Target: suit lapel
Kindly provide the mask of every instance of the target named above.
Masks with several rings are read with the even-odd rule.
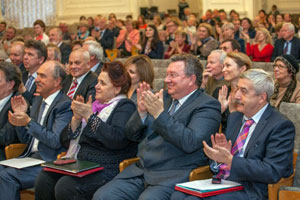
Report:
[[[233,146],[237,138],[240,131],[241,127],[243,123],[243,116],[241,113],[241,117],[239,119],[235,120],[235,122],[233,127],[230,131],[230,133],[226,133],[229,135],[226,137],[232,141],[232,144]]]
[[[186,109],[185,108],[185,107],[191,104],[195,98],[196,98],[200,95],[200,91],[199,89],[195,91],[183,104],[183,105],[180,106],[178,110],[174,113],[174,117],[176,117],[176,115],[180,114],[181,111]]]
[[[91,79],[90,78],[91,72],[90,70],[88,73],[81,82],[76,91],[74,95],[74,99],[77,95],[82,95],[85,99],[85,95],[81,93],[83,92],[81,91],[85,91],[87,89],[85,88],[87,80]]]
[[[259,135],[262,134],[263,130],[272,111],[271,107],[269,104],[267,108],[265,111],[259,121],[254,130],[248,143],[244,153],[244,157],[246,156],[249,150],[254,143],[259,139]]]
[[[40,96],[37,97],[33,100],[37,102],[37,103],[34,102],[32,107],[30,113],[31,118],[35,119],[37,122],[39,111],[42,101],[43,98]]]
[[[49,115],[52,111],[54,107],[55,107],[57,103],[60,99],[62,95],[62,92],[60,91],[57,96],[56,96],[54,100],[51,104],[47,111],[46,116],[45,114],[45,118],[43,122],[43,125],[45,125],[48,120]]]

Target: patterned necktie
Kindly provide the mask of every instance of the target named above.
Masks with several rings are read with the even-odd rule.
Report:
[[[283,52],[284,55],[287,54],[289,44],[288,40],[286,43],[285,41],[285,46]]]
[[[74,79],[70,88],[67,94],[67,96],[68,96],[72,99],[73,99],[75,92],[75,91],[77,87],[78,83],[76,79]]]
[[[253,118],[248,120],[246,120],[246,121],[241,132],[240,132],[234,145],[231,150],[231,154],[233,155],[237,154],[238,155],[240,154],[243,147],[247,138],[249,131],[249,130],[251,126],[254,122]],[[230,174],[230,170],[227,169],[227,164],[221,164],[219,168],[219,172],[217,176],[218,177],[223,179],[227,179],[228,178]]]
[[[27,91],[29,91],[31,87],[32,83],[34,79],[34,78],[31,74],[28,78],[28,80],[26,82],[25,87]]]
[[[176,108],[179,102],[178,100],[173,100],[172,106],[171,107],[169,111],[169,113],[172,117],[173,116],[176,110]]]

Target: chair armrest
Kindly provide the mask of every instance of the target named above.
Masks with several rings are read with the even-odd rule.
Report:
[[[285,186],[292,186],[293,181],[295,174],[294,172],[290,177],[286,178],[279,179],[281,180],[275,184],[269,184],[268,187],[268,192],[269,200],[278,200],[278,194],[280,187]]]
[[[16,158],[17,157],[21,155],[24,151],[27,145],[28,144],[18,143],[16,144],[11,144],[5,147],[5,153],[6,159]]]
[[[128,167],[130,165],[139,161],[139,158],[130,158],[132,159],[127,159],[122,161],[119,165],[119,169],[121,173],[126,167]]]
[[[207,166],[202,166],[195,169],[191,171],[189,177],[189,181],[199,180],[208,179],[212,177],[212,174],[210,170],[210,168],[207,164]]]
[[[279,200],[287,200],[296,199],[300,199],[300,188],[298,187],[281,187],[279,191]]]

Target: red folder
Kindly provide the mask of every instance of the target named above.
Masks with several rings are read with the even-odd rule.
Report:
[[[100,171],[104,169],[104,167],[98,167],[84,171],[76,173],[73,173],[57,169],[50,168],[48,167],[44,167],[43,170],[45,171],[57,173],[68,175],[72,176],[81,177],[91,174],[95,172]]]
[[[192,190],[191,190],[184,188],[176,186],[175,185],[175,190],[177,190],[194,196],[201,197],[205,197],[217,195],[225,193],[234,191],[243,190],[243,186],[239,186],[230,188],[223,189],[207,192],[203,192]]]

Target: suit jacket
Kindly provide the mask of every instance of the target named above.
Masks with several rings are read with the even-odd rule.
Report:
[[[5,105],[1,111],[0,114],[0,160],[4,160],[5,158],[5,146],[6,146],[12,143],[18,143],[18,140],[15,134],[14,133],[14,128],[8,121],[8,111],[12,111],[10,99]],[[16,91],[12,96],[12,97],[16,95]]]
[[[170,187],[174,187],[176,183],[188,181],[190,171],[196,167],[208,164],[208,161],[203,152],[203,148],[202,141],[210,141],[210,135],[218,130],[221,118],[220,107],[219,102],[198,89],[194,92],[178,110],[171,117],[168,113],[169,108],[172,103],[172,99],[165,91],[164,96],[164,110],[155,121],[152,116],[148,116],[144,124],[142,122],[137,111],[134,113],[127,123],[126,128],[128,138],[133,141],[139,141],[138,157],[140,158],[140,162],[127,167],[123,172],[119,174],[116,178],[128,178],[143,175],[147,183],[151,185],[162,185]]]
[[[274,61],[277,56],[279,56],[283,55],[284,45],[286,41],[282,38],[283,39],[278,39],[275,41],[274,50],[272,56],[271,61]],[[291,40],[292,47],[291,45],[291,51],[290,55],[293,55],[300,63],[300,39],[296,37],[292,37],[294,38]]]
[[[96,74],[98,77],[101,72],[103,65],[102,61],[101,63],[100,61],[97,66],[97,68],[95,72],[93,73],[97,73]]]
[[[291,175],[293,171],[292,167],[295,130],[293,123],[282,115],[269,105],[264,112],[254,130],[245,150],[244,157],[233,156],[230,175],[228,179],[233,181],[240,182],[244,187],[244,189],[250,199],[257,199],[262,200],[268,198],[268,184],[276,183],[283,177],[287,177]],[[232,142],[234,144],[240,131],[243,121],[243,114],[239,112],[234,112],[229,117],[226,131],[226,135]]]
[[[25,90],[27,91],[23,93],[22,96],[28,101],[31,106],[33,101],[33,100],[35,96],[34,95],[34,94],[36,90],[36,83],[34,82],[31,87],[29,91]],[[28,71],[26,71],[22,73],[22,80],[24,85],[25,85],[28,79]]]
[[[59,48],[61,52],[62,60],[61,58],[61,63],[64,64],[68,63],[69,59],[69,56],[72,50],[70,45],[65,43],[62,43]]]
[[[113,48],[114,38],[114,34],[111,30],[107,29],[106,28],[103,34],[103,35],[99,41],[99,42],[103,48],[104,54],[106,57],[106,53],[105,50],[107,49],[111,49]]]
[[[74,95],[74,100],[78,94],[84,97],[84,98],[86,102],[91,94],[92,96],[94,101],[95,97],[95,86],[97,83],[97,75],[93,72],[90,71],[84,78],[78,87]],[[65,80],[65,81],[63,89],[62,89],[65,94],[67,94],[72,83],[73,79],[74,78],[70,75],[69,74]]]
[[[35,138],[39,140],[38,148],[38,152],[40,156],[43,160],[48,161],[55,160],[58,154],[65,150],[62,146],[60,142],[60,134],[64,127],[66,127],[71,120],[72,116],[72,112],[70,108],[71,102],[68,96],[67,96],[60,91],[49,108],[47,112],[42,126],[37,122],[40,106],[42,102],[42,98],[43,97],[39,96],[34,99],[30,113],[30,116],[32,119],[28,126],[28,128],[24,127],[16,127],[17,136],[20,142],[30,144],[31,140]],[[23,153],[27,152],[28,148],[27,147]]]

